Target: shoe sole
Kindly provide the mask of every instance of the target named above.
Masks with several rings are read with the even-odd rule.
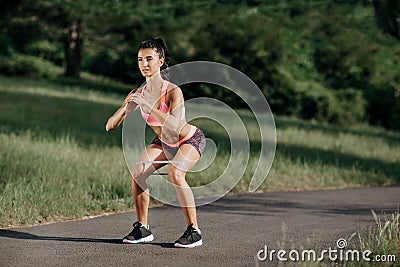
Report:
[[[177,243],[176,242],[174,246],[178,248],[191,248],[195,247],[200,246],[203,244],[202,241],[203,240],[200,240],[196,242],[191,244],[184,245],[184,244]]]
[[[148,236],[140,239],[139,240],[135,240],[123,239],[123,243],[135,244],[147,242],[150,242],[154,240],[154,236],[152,234]]]

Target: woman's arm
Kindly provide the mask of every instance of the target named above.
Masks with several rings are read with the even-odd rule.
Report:
[[[110,131],[113,130],[118,127],[125,118],[126,117],[127,105],[129,104],[125,103],[108,119],[108,120],[106,124],[106,131]]]
[[[129,113],[137,108],[137,104],[131,102],[130,98],[136,91],[137,90],[132,90],[127,96],[124,101],[122,105],[108,120],[105,127],[107,132],[113,130],[119,126]]]
[[[169,116],[163,113],[158,110],[152,110],[155,118],[157,118],[157,114],[165,119],[162,122],[166,128],[171,130],[175,132],[179,132],[186,122],[185,112],[184,101],[183,93],[179,87],[175,87],[169,91],[168,99],[170,110]]]

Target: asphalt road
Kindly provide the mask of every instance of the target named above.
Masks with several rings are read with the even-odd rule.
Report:
[[[277,258],[273,262],[257,260],[256,254],[267,245],[269,249],[279,249],[278,242],[286,241],[287,248],[303,246],[311,250],[315,244],[321,247],[335,247],[338,238],[348,238],[352,233],[376,224],[371,214],[371,208],[378,214],[392,213],[400,206],[400,185],[391,187],[359,188],[336,190],[275,193],[259,193],[244,195],[228,196],[218,201],[198,209],[199,222],[203,233],[204,246],[192,249],[181,249],[173,248],[173,242],[182,234],[186,227],[183,215],[179,208],[167,206],[150,209],[149,218],[155,240],[151,243],[135,245],[121,243],[121,238],[130,231],[134,216],[132,212],[99,217],[87,220],[81,220],[15,229],[0,229],[0,266],[183,266],[263,266],[278,265]]]

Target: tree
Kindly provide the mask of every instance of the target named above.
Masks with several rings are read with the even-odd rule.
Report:
[[[21,50],[26,45],[32,42],[43,39],[46,40],[55,40],[63,43],[65,57],[66,67],[65,75],[71,77],[79,77],[81,69],[81,58],[83,45],[85,37],[84,29],[85,21],[89,16],[93,16],[96,7],[100,6],[100,0],[80,1],[66,0],[62,1],[60,0],[51,1],[43,0],[22,0],[12,4],[7,4],[8,22],[6,27],[8,27],[8,33],[12,38],[16,47]]]
[[[374,0],[373,2],[376,20],[378,27],[382,29],[390,34],[399,40],[400,40],[400,1],[396,0]]]
[[[83,23],[82,19],[76,19],[71,22],[68,28],[64,37],[64,42],[66,57],[66,70],[65,75],[68,77],[74,77],[79,78],[81,70],[81,60],[83,41],[82,30],[83,32]]]

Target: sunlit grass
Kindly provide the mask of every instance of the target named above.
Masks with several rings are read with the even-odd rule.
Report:
[[[67,137],[53,140],[33,138],[28,132],[22,135],[8,134],[0,134],[0,144],[1,196],[0,200],[2,208],[0,212],[1,225],[34,223],[59,219],[85,216],[105,211],[111,211],[132,206],[130,195],[130,179],[120,151],[117,147],[111,147],[84,149],[75,142]]]
[[[84,89],[78,86],[62,85],[54,83],[50,83],[45,80],[36,80],[16,79],[4,77],[1,77],[0,92],[6,92],[24,94],[28,96],[33,94],[38,96],[42,96],[60,98],[66,98],[79,100],[90,101],[100,103],[111,104],[116,105],[120,104],[121,95],[114,93],[107,93],[91,90]]]

